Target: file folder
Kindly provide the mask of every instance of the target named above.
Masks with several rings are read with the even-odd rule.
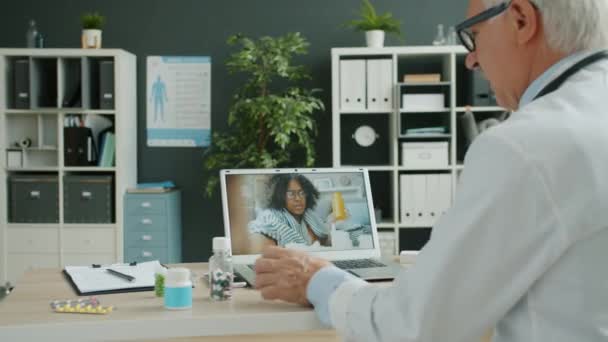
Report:
[[[443,196],[443,192],[440,188],[440,177],[444,176],[440,174],[427,174],[426,177],[426,193],[425,210],[428,215],[428,222],[430,226],[434,226],[441,214],[442,209],[441,207],[443,203],[441,197]]]
[[[367,66],[366,70],[367,74],[367,109],[372,110],[378,110],[391,111],[393,107],[393,100],[392,59],[371,59],[367,61]]]
[[[439,188],[441,192],[440,203],[439,207],[440,215],[445,214],[452,204],[452,178],[451,174],[441,174],[439,178]]]
[[[97,159],[97,152],[95,148],[91,129],[87,127],[64,127],[64,164],[67,166],[85,166],[94,165]]]
[[[340,63],[340,109],[343,111],[362,111],[366,109],[366,60],[342,60]]]
[[[99,75],[99,97],[100,109],[114,109],[115,96],[114,91],[114,61],[101,61],[99,65],[100,70]]]
[[[411,196],[409,192],[411,188],[411,176],[407,175],[400,175],[400,219],[402,224],[407,225],[411,225],[413,222],[413,213],[411,203]]]
[[[416,226],[423,227],[430,226],[428,213],[426,209],[426,175],[422,174],[418,174],[416,175],[412,175],[412,183],[414,211],[414,223]]]
[[[19,109],[30,109],[30,64],[29,59],[20,59],[15,61],[14,66],[14,85],[13,83],[14,91],[14,108]]]

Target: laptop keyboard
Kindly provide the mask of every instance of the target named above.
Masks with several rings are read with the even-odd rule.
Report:
[[[337,267],[343,269],[354,269],[367,268],[382,267],[386,267],[386,265],[378,261],[371,259],[354,259],[350,260],[336,260],[331,262]]]
[[[378,261],[371,259],[352,259],[350,260],[336,260],[331,262],[336,266],[341,269],[355,269],[367,268],[384,267],[388,266]],[[255,270],[255,266],[256,265],[252,264],[247,265],[250,269]]]

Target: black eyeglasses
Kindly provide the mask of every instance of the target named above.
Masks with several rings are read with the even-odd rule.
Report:
[[[295,199],[296,197],[296,196],[300,198],[305,198],[306,196],[306,192],[302,190],[287,190],[286,193],[288,199]]]
[[[475,34],[469,29],[473,26],[477,24],[490,19],[500,14],[506,10],[511,4],[512,0],[508,1],[500,4],[489,8],[457,25],[455,29],[462,44],[470,52],[475,51]]]

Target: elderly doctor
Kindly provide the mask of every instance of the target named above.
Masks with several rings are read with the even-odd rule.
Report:
[[[372,286],[332,266],[327,262],[302,253],[269,247],[256,263],[257,285],[265,299],[278,299],[313,306],[322,321],[336,328],[349,341],[402,341],[455,342],[479,340],[484,331],[495,327],[493,341],[562,342],[608,341],[608,152],[608,54],[604,50],[608,45],[608,0],[470,0],[467,20],[458,26],[461,41],[469,51],[466,61],[468,67],[484,73],[491,83],[500,105],[514,110],[510,118],[480,135],[467,153],[465,167],[454,205],[435,227],[431,239],[420,254],[414,266],[402,272],[390,287]]]

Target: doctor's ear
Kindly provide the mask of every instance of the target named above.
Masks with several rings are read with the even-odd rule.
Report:
[[[508,10],[508,18],[512,24],[512,26],[516,35],[516,40],[519,45],[524,45],[528,43],[538,35],[540,30],[542,30],[542,24],[540,16],[540,13],[534,4],[528,0],[513,0]]]

